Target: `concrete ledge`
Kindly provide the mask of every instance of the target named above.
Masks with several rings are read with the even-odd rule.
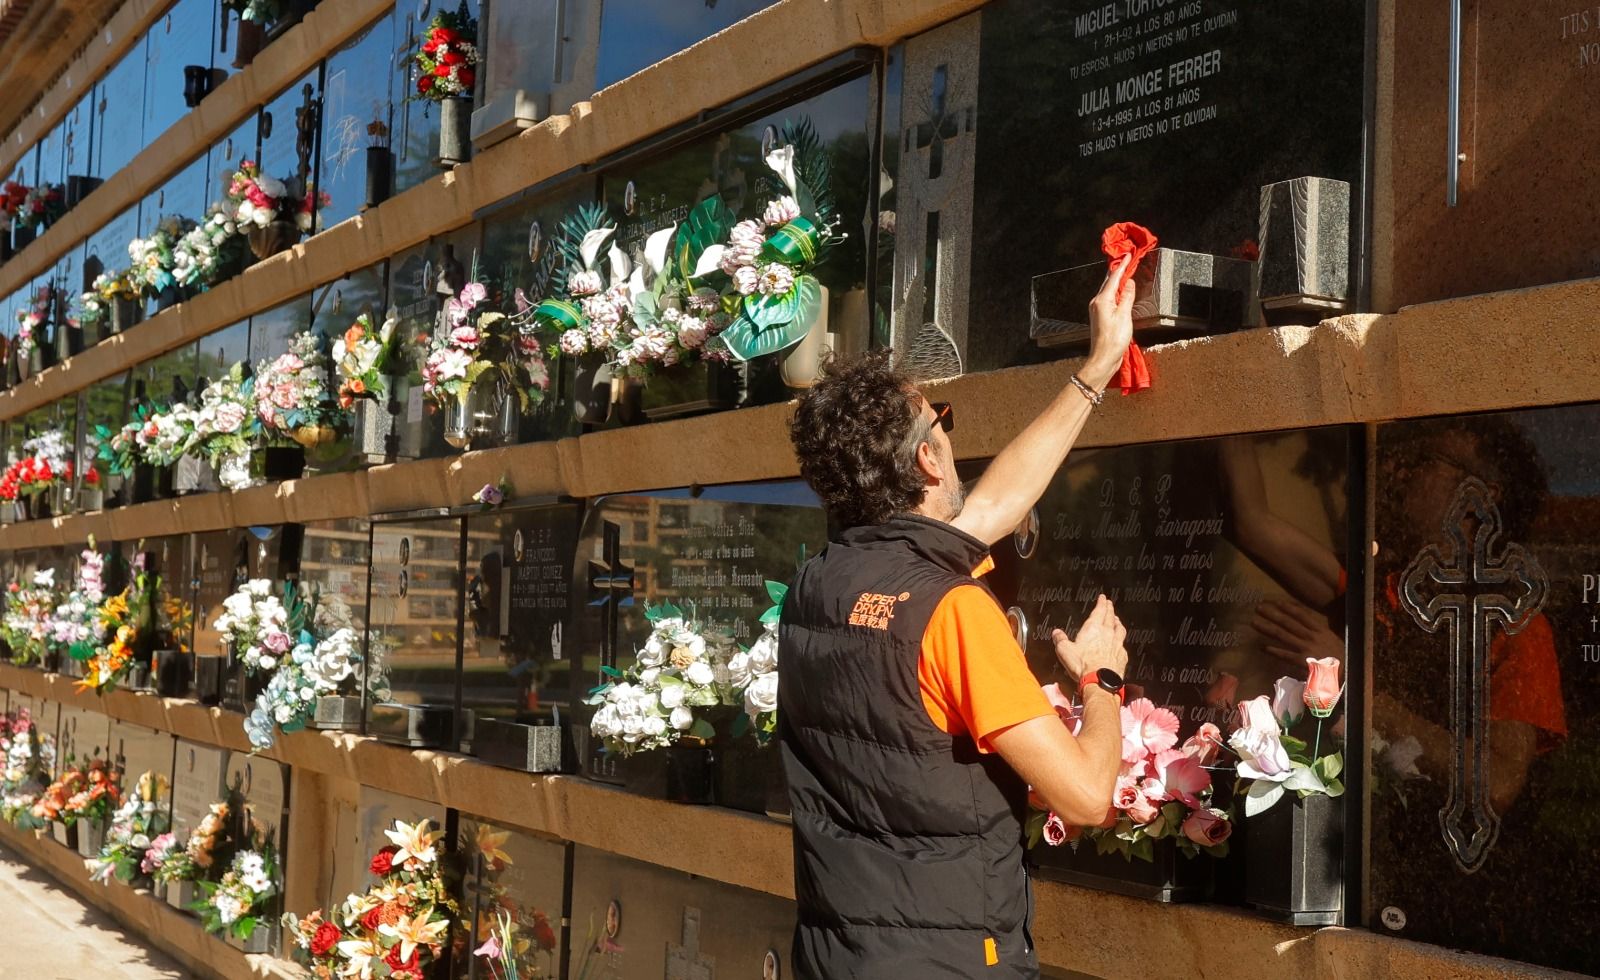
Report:
[[[246,955],[204,931],[197,918],[178,912],[146,891],[115,882],[105,885],[90,882],[84,860],[74,851],[0,821],[0,841],[24,856],[28,862],[172,957],[198,975],[238,980],[273,978],[296,980],[306,974],[294,963],[263,955]]]
[[[353,735],[304,731],[279,738],[276,748],[262,755],[291,765],[299,787],[310,772],[420,799],[521,829],[786,899],[794,896],[790,829],[777,821],[723,809],[688,807],[635,796],[575,777],[535,776],[494,767],[455,753],[404,749]],[[1573,975],[1406,941],[1356,929],[1301,929],[1272,923],[1236,909],[1202,905],[1160,905],[1053,882],[1036,882],[1037,910],[1035,932],[1042,964],[1104,977],[1313,977],[1341,980],[1379,976],[1484,980],[1499,977],[1560,977]],[[119,691],[102,697],[73,690],[73,680],[0,663],[0,688],[63,703],[234,751],[249,751],[237,714],[187,701]],[[89,885],[77,856],[0,824],[0,839],[28,838],[14,846],[94,900],[96,888],[110,910],[156,904],[128,901],[121,892]],[[162,906],[152,919],[126,920],[166,949],[210,948],[191,938],[174,946],[166,930],[199,927]],[[297,791],[291,826],[316,829],[322,802]],[[319,886],[301,872],[291,871],[287,899],[316,905]],[[244,959],[219,941],[211,945]]]

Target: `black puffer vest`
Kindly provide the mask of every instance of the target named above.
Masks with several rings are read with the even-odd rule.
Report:
[[[854,528],[805,565],[787,596],[781,623],[779,707],[783,759],[791,793],[799,922],[792,962],[801,980],[1037,977],[1038,970],[1027,931],[1031,903],[1023,863],[1022,824],[1027,787],[999,757],[980,755],[970,737],[954,738],[935,727],[920,696],[918,669],[924,630],[944,595],[957,586],[974,584],[971,572],[989,555],[984,543],[938,521],[906,516],[878,526]]]

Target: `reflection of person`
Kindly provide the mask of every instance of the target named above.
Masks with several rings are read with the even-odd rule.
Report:
[[[1037,544],[1040,524],[1037,508],[1030,508],[1026,517],[1017,527],[1013,535],[1014,547],[1018,556],[1024,559],[1030,558],[1033,554]]]
[[[822,500],[836,534],[823,553],[804,565],[786,598],[780,628],[779,727],[792,804],[799,918],[791,966],[799,978],[931,976],[1005,978],[1039,975],[1028,927],[1021,824],[1030,784],[1065,821],[1098,824],[1109,809],[1121,755],[1120,704],[1125,630],[1102,595],[1074,642],[1058,629],[1053,637],[1063,667],[1082,682],[1085,716],[1077,738],[1067,731],[1035,681],[994,596],[974,579],[992,566],[988,547],[1021,524],[1059,468],[1130,343],[1132,296],[1116,300],[1119,265],[1091,304],[1091,351],[1087,361],[1042,414],[999,454],[968,497],[962,494],[950,441],[951,408],[932,404],[877,351],[849,364],[831,364],[797,407],[791,430],[803,476]]]

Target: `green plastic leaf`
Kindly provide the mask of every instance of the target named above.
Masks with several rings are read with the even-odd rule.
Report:
[[[766,589],[770,598],[774,604],[781,606],[785,600],[789,586],[785,583],[770,580],[766,580],[765,585]]]
[[[739,318],[718,336],[734,356],[745,361],[786,350],[801,341],[816,321],[821,311],[822,295],[821,285],[814,276],[800,276],[791,292],[780,296],[751,296],[745,298]]]
[[[697,717],[689,729],[688,734],[694,737],[707,740],[715,738],[716,734],[715,728],[711,723],[702,718]]]
[[[751,727],[749,715],[742,712],[735,717],[731,727],[731,734],[736,738],[740,737],[750,731]]]
[[[696,269],[700,256],[708,247],[724,243],[736,222],[736,217],[723,201],[720,194],[714,194],[694,207],[678,230],[673,242],[673,254],[678,276],[686,282],[694,282]],[[708,274],[701,279],[711,278]]]
[[[780,622],[782,612],[781,605],[776,605],[766,610],[760,617],[759,622],[763,625],[768,625]]]
[[[1281,799],[1284,793],[1284,785],[1267,780],[1256,780],[1250,786],[1245,803],[1245,817],[1252,817],[1269,809]]]
[[[1307,743],[1297,738],[1285,734],[1280,737],[1280,740],[1286,750],[1292,754],[1306,754],[1308,747]]]
[[[1316,760],[1313,766],[1314,771],[1326,782],[1337,778],[1343,770],[1343,763],[1342,754],[1334,753]]]

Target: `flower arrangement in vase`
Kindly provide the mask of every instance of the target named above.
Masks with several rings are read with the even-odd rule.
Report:
[[[95,654],[101,634],[100,611],[104,596],[103,571],[105,558],[95,549],[92,536],[88,548],[81,552],[79,568],[74,586],[54,611],[50,625],[52,642],[71,659],[85,663]]]
[[[378,880],[365,893],[350,893],[332,915],[318,910],[302,918],[286,913],[282,923],[295,939],[294,956],[318,977],[386,976],[391,980],[423,980],[444,955],[451,928],[461,916],[442,869],[439,842],[444,835],[424,819],[412,825],[399,821],[384,834],[392,842],[374,855],[369,867]]]
[[[415,98],[436,102],[472,96],[480,55],[476,45],[477,24],[465,11],[465,5],[459,12],[442,11],[433,18],[419,48],[412,57],[417,74]]]
[[[116,689],[126,678],[137,662],[148,668],[149,651],[155,636],[155,610],[161,590],[161,577],[146,568],[141,554],[133,563],[131,583],[120,593],[106,598],[98,610],[99,633],[106,638],[103,645],[96,646],[84,663],[84,674],[77,684],[78,690],[93,690],[101,694]]]
[[[259,259],[264,259],[293,245],[302,234],[317,231],[320,209],[329,203],[328,195],[307,184],[303,193],[283,180],[262,174],[257,163],[246,159],[230,179],[223,214],[231,213],[236,228],[245,231],[252,253]]]
[[[762,745],[768,744],[776,731],[777,721],[779,622],[788,587],[785,583],[768,580],[765,585],[773,604],[760,618],[762,632],[750,646],[733,657],[729,664],[730,681],[743,698],[744,715],[735,722],[734,736],[740,736],[747,728]]]
[[[35,356],[40,350],[49,321],[51,301],[51,289],[47,285],[37,291],[28,306],[16,311],[17,331],[13,342],[20,367],[30,373],[39,367],[35,362]]]
[[[162,309],[182,299],[182,293],[174,271],[176,267],[176,249],[179,241],[193,229],[194,221],[176,216],[168,216],[161,219],[149,237],[133,239],[128,246],[131,263],[128,273],[130,281],[138,286],[142,294],[157,300]]]
[[[249,941],[269,911],[269,901],[277,892],[278,869],[275,850],[266,834],[259,837],[253,834],[249,844],[234,853],[227,869],[217,881],[203,880],[198,883],[202,896],[192,907],[200,916],[203,928],[212,933]]]
[[[550,379],[536,341],[530,354],[519,331],[505,314],[493,308],[486,285],[473,280],[445,303],[440,324],[428,342],[428,352],[421,368],[425,397],[446,413],[445,438],[453,445],[464,449],[476,436],[495,430],[481,421],[485,416],[503,420],[514,414],[512,408],[525,413],[543,401]],[[484,388],[492,380],[492,391]]]
[[[69,756],[59,775],[44,788],[30,808],[30,816],[40,826],[58,821],[70,827],[75,823],[78,817],[77,810],[68,810],[67,803],[87,787],[87,778],[83,769],[74,763]]]
[[[0,191],[0,214],[4,215],[5,222],[8,228],[27,228],[31,234],[31,224],[25,224],[22,220],[24,206],[29,196],[29,187],[16,181],[6,181]]]
[[[252,470],[253,455],[263,442],[262,422],[257,412],[254,379],[245,377],[243,364],[234,364],[228,372],[207,386],[200,396],[200,406],[195,415],[196,439],[195,448],[215,469],[220,484],[226,489],[235,491],[254,486],[258,482]]]
[[[592,690],[584,703],[599,706],[591,721],[591,732],[604,743],[607,751],[627,756],[639,751],[671,746],[686,736],[707,742],[716,736],[715,725],[705,709],[739,705],[729,666],[739,647],[727,632],[703,624],[673,604],[665,603],[646,608],[652,632],[637,656],[636,665],[625,672],[605,665],[600,670],[610,680]]]
[[[58,604],[53,569],[41,569],[32,573],[27,587],[12,581],[8,587],[3,625],[6,641],[11,651],[12,663],[24,665],[42,662],[49,648],[50,616]]]
[[[42,231],[55,223],[66,211],[65,187],[58,184],[42,183],[29,189],[15,218],[20,225]]]
[[[147,771],[140,776],[124,801],[111,816],[105,840],[97,856],[86,860],[91,879],[106,884],[113,878],[124,883],[133,883],[137,878],[149,876],[144,866],[154,840],[167,832],[170,826],[170,815],[167,808],[170,786],[167,776]]]
[[[55,763],[54,735],[43,731],[36,725],[28,708],[22,707],[7,713],[0,724],[0,750],[3,754],[4,769],[0,773],[0,818],[24,830],[41,829],[46,822],[34,817],[31,811],[46,786],[51,782],[50,775]]]
[[[173,250],[173,275],[179,285],[192,292],[204,291],[236,274],[244,268],[249,248],[248,237],[226,205],[213,204],[204,220],[186,232],[176,243]]]
[[[290,439],[309,451],[334,443],[349,420],[338,408],[329,387],[330,365],[320,336],[312,332],[301,332],[292,339],[288,351],[272,360],[257,363],[254,380],[256,411],[267,436]]]
[[[1272,697],[1264,695],[1239,704],[1238,726],[1229,736],[1227,745],[1236,755],[1241,788],[1246,790],[1244,809],[1247,819],[1271,809],[1292,790],[1300,798],[1316,795],[1338,797],[1345,791],[1340,778],[1344,765],[1342,745],[1325,755],[1321,753],[1323,724],[1340,701],[1342,690],[1339,680],[1339,661],[1335,658],[1307,658],[1308,678],[1305,682],[1288,676],[1277,679]],[[1316,720],[1311,744],[1289,734],[1307,712]]]
[[[351,409],[358,400],[366,399],[382,403],[387,401],[391,367],[390,359],[395,349],[398,314],[391,308],[380,326],[375,327],[371,313],[361,313],[343,335],[333,342],[332,357],[339,379],[337,395],[340,408]]]
[[[1111,806],[1102,825],[1081,830],[1067,826],[1055,813],[1038,806],[1026,826],[1030,844],[1060,845],[1081,836],[1093,841],[1099,854],[1117,853],[1126,858],[1153,861],[1156,842],[1171,839],[1184,855],[1225,856],[1232,825],[1226,812],[1210,805],[1214,787],[1207,766],[1215,761],[1219,748],[1219,731],[1208,723],[1182,744],[1178,745],[1179,719],[1171,710],[1154,704],[1147,698],[1139,698],[1121,707],[1122,759]],[[1065,724],[1075,733],[1081,724],[1081,707],[1070,702],[1054,684],[1044,689]]]
[[[80,842],[87,837],[100,838],[112,815],[122,802],[121,774],[102,759],[94,758],[81,770],[82,781],[61,806],[59,818],[69,824],[78,823]],[[85,847],[91,853],[98,853],[99,847],[97,842],[93,848]]]

